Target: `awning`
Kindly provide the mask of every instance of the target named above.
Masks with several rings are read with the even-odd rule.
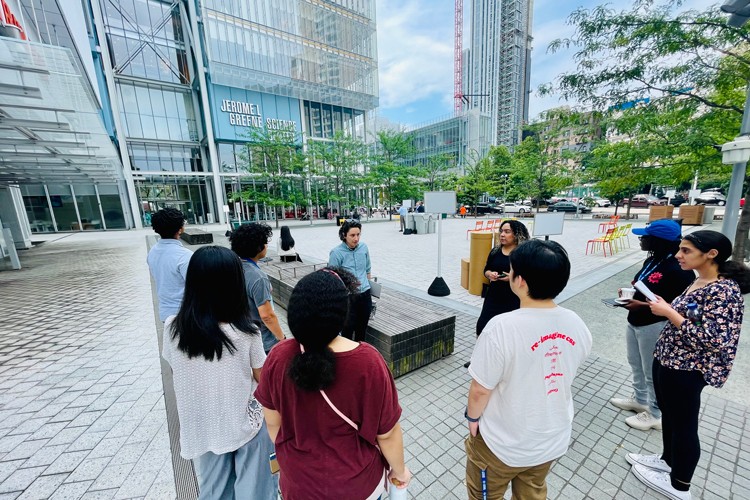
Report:
[[[73,183],[113,183],[123,178],[121,163],[100,116],[98,104],[81,69],[76,63],[71,51],[67,48],[0,37],[0,184]]]

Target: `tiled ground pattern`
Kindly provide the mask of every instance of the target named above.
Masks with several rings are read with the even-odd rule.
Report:
[[[0,498],[173,498],[175,494],[166,425],[143,232],[74,235],[23,253],[24,271],[0,273]],[[624,414],[606,404],[609,396],[629,393],[628,369],[620,363],[593,355],[576,381],[576,414],[572,448],[553,468],[549,480],[550,498],[635,499],[655,497],[629,473],[624,457],[626,451],[658,451],[661,433],[630,430],[623,422]],[[463,365],[474,346],[474,316],[458,313],[455,354],[396,380],[402,403],[407,459],[416,476],[410,492],[418,499],[467,498],[463,483],[465,422],[462,416],[469,380]],[[750,498],[750,445],[746,407],[710,394],[705,397],[701,426],[703,453],[694,482],[694,499]],[[405,259],[393,259],[403,271],[400,282],[408,284],[418,270],[407,273]]]
[[[143,240],[116,234],[107,239],[80,238],[75,241],[50,243],[22,254],[24,269],[18,272],[0,272],[0,472],[0,499],[150,498],[159,499],[174,497],[174,488],[148,275],[144,265],[145,247]]]

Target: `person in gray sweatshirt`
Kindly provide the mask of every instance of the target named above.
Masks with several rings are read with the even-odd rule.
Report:
[[[372,301],[369,280],[371,276],[371,263],[368,246],[360,241],[362,225],[358,220],[345,220],[339,230],[339,237],[342,243],[331,250],[329,254],[329,267],[342,267],[354,275],[360,283],[358,293],[350,295],[349,313],[341,335],[355,341],[364,341],[366,331],[372,308]]]

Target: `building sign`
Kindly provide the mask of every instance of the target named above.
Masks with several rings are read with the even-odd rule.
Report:
[[[253,131],[277,131],[288,133],[290,141],[301,142],[301,124],[299,100],[296,99],[223,86],[212,85],[212,114],[216,140],[246,141],[251,138]]]
[[[24,29],[19,20],[16,18],[6,0],[0,0],[0,36],[4,36],[14,38],[19,38],[23,40],[27,39]]]

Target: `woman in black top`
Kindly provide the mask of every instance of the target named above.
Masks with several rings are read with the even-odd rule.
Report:
[[[610,399],[610,403],[616,407],[625,410],[634,411],[638,413],[625,419],[626,424],[639,430],[662,429],[661,412],[656,400],[652,371],[654,347],[667,319],[653,314],[645,297],[638,290],[633,298],[623,306],[628,310],[626,336],[627,357],[632,371],[634,396],[630,397]],[[679,249],[681,228],[677,222],[665,219],[655,221],[645,228],[634,229],[633,234],[639,235],[641,249],[648,252],[648,256],[640,270],[633,279],[632,284],[641,281],[655,294],[670,302],[687,288],[696,276],[692,271],[681,269],[675,257]]]
[[[520,305],[518,297],[511,291],[507,274],[510,270],[510,264],[509,255],[518,245],[529,238],[529,234],[526,228],[521,222],[514,220],[506,220],[499,227],[499,245],[493,248],[488,256],[483,275],[491,281],[486,291],[482,311],[476,326],[476,333],[478,337],[486,325],[494,316],[517,309]]]

